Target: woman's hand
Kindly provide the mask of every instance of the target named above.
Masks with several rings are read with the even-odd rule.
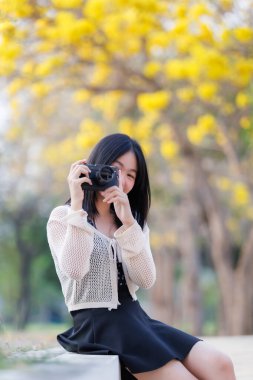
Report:
[[[92,181],[89,178],[90,169],[84,164],[88,161],[85,159],[76,162],[72,164],[70,170],[69,174],[67,178],[69,186],[70,191],[71,203],[71,208],[75,211],[79,210],[82,208],[82,204],[84,195],[84,192],[81,186],[84,182],[86,182],[92,185]],[[79,178],[82,173],[86,176],[84,177]]]
[[[112,203],[114,204],[114,208],[117,216],[121,221],[123,225],[127,226],[127,227],[131,225],[135,222],[135,220],[132,214],[130,205],[129,200],[127,194],[123,192],[121,171],[119,169],[119,187],[117,186],[113,186],[109,188],[102,192],[101,191],[101,195],[104,197],[103,202],[107,202],[108,204]]]

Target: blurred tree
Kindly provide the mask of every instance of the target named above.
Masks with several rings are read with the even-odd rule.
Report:
[[[5,317],[8,316],[9,321],[15,324],[18,329],[23,329],[31,319],[31,315],[37,311],[31,309],[35,302],[32,303],[32,290],[36,281],[40,283],[40,277],[45,277],[45,269],[38,271],[34,264],[37,258],[42,257],[46,258],[47,266],[52,265],[49,255],[44,253],[48,251],[45,228],[47,219],[39,214],[38,199],[33,197],[27,200],[20,205],[14,204],[10,207],[1,207],[1,215],[2,225],[9,230],[8,235],[4,234],[1,237],[1,241],[0,258],[2,262],[10,266],[11,264],[11,269],[7,267],[7,276],[10,278],[3,278],[10,288],[1,295],[4,297],[4,305],[9,305],[7,310],[5,310]],[[13,242],[13,253],[10,257],[10,248],[8,244],[4,243],[4,239],[8,239]],[[42,290],[36,287],[36,292],[33,297],[39,297]],[[34,270],[41,275],[36,279],[33,278],[32,273]],[[17,305],[13,310],[13,300]],[[51,282],[51,286],[56,282],[55,280]],[[15,292],[13,286],[10,282],[15,284]],[[5,245],[6,250],[2,249]],[[12,298],[15,293],[15,299]]]
[[[157,145],[171,171],[171,180],[178,192],[179,203],[183,200],[186,189],[184,173],[192,179],[191,202],[198,204],[200,220],[208,226],[210,248],[220,290],[221,332],[239,334],[252,332],[253,326],[252,308],[253,304],[252,284],[253,272],[253,236],[252,221],[253,215],[251,170],[252,154],[251,144],[253,129],[251,105],[252,100],[253,50],[252,1],[217,0],[213,1],[203,0],[197,3],[190,0],[171,1],[159,0],[86,0],[58,0],[46,1],[13,0],[1,2],[0,76],[9,77],[8,94],[13,97],[12,105],[16,113],[16,117],[4,137],[10,142],[20,141],[27,132],[21,117],[27,109],[27,105],[43,104],[45,108],[38,108],[35,127],[29,131],[30,136],[48,135],[49,139],[41,139],[40,152],[44,165],[48,164],[54,171],[55,178],[63,178],[63,161],[68,163],[82,151],[89,149],[104,134],[116,129],[129,134],[141,141],[144,150],[149,157],[154,157]],[[79,103],[83,118],[78,126],[74,126],[75,114],[66,138],[63,123],[57,128],[47,121],[59,112],[59,119],[64,116],[66,110],[57,100],[60,91],[65,91],[71,109]],[[235,245],[239,246],[238,255],[233,257],[231,248]]]

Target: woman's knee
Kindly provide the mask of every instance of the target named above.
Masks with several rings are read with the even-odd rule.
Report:
[[[192,373],[199,378],[207,380],[214,379],[224,378],[234,380],[235,378],[234,369],[231,358],[208,343],[204,342],[198,342],[191,350],[187,356],[183,361],[183,363],[188,370]]]
[[[221,373],[227,374],[234,373],[234,368],[233,363],[230,357],[224,353],[219,353],[217,356],[216,360],[215,362],[216,366]]]

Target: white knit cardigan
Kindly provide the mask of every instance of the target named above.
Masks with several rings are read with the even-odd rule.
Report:
[[[57,207],[52,211],[47,224],[47,236],[56,271],[60,281],[66,305],[69,311],[86,308],[97,308],[106,307],[110,310],[116,309],[120,303],[118,299],[118,283],[116,254],[122,265],[128,288],[133,300],[137,300],[136,291],[140,288],[149,288],[154,284],[156,277],[156,270],[149,244],[149,229],[146,224],[143,231],[137,222],[126,229],[123,224],[114,234],[114,238],[107,237],[87,222],[87,212],[83,210],[74,211],[67,205]]]

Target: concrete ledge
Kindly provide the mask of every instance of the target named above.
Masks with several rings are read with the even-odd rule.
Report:
[[[14,369],[0,370],[0,376],[1,380],[54,380],[58,378],[62,380],[121,380],[120,369],[120,363],[117,355],[83,355],[67,352],[62,348],[55,348],[45,350],[31,351],[13,354],[9,359],[10,362],[14,360],[25,362],[30,366]],[[34,364],[35,362],[39,362],[39,364]]]
[[[34,350],[26,352],[17,352],[12,354],[9,358],[9,368],[14,367],[11,362],[20,361],[23,367],[19,368],[6,370],[0,370],[0,380],[54,380],[59,377],[62,380],[120,380],[120,366],[118,356],[88,355],[83,355],[66,352],[60,345],[56,347],[38,351]],[[208,343],[229,355],[234,363],[237,380],[253,380],[253,335],[249,336],[238,336],[201,337]]]

